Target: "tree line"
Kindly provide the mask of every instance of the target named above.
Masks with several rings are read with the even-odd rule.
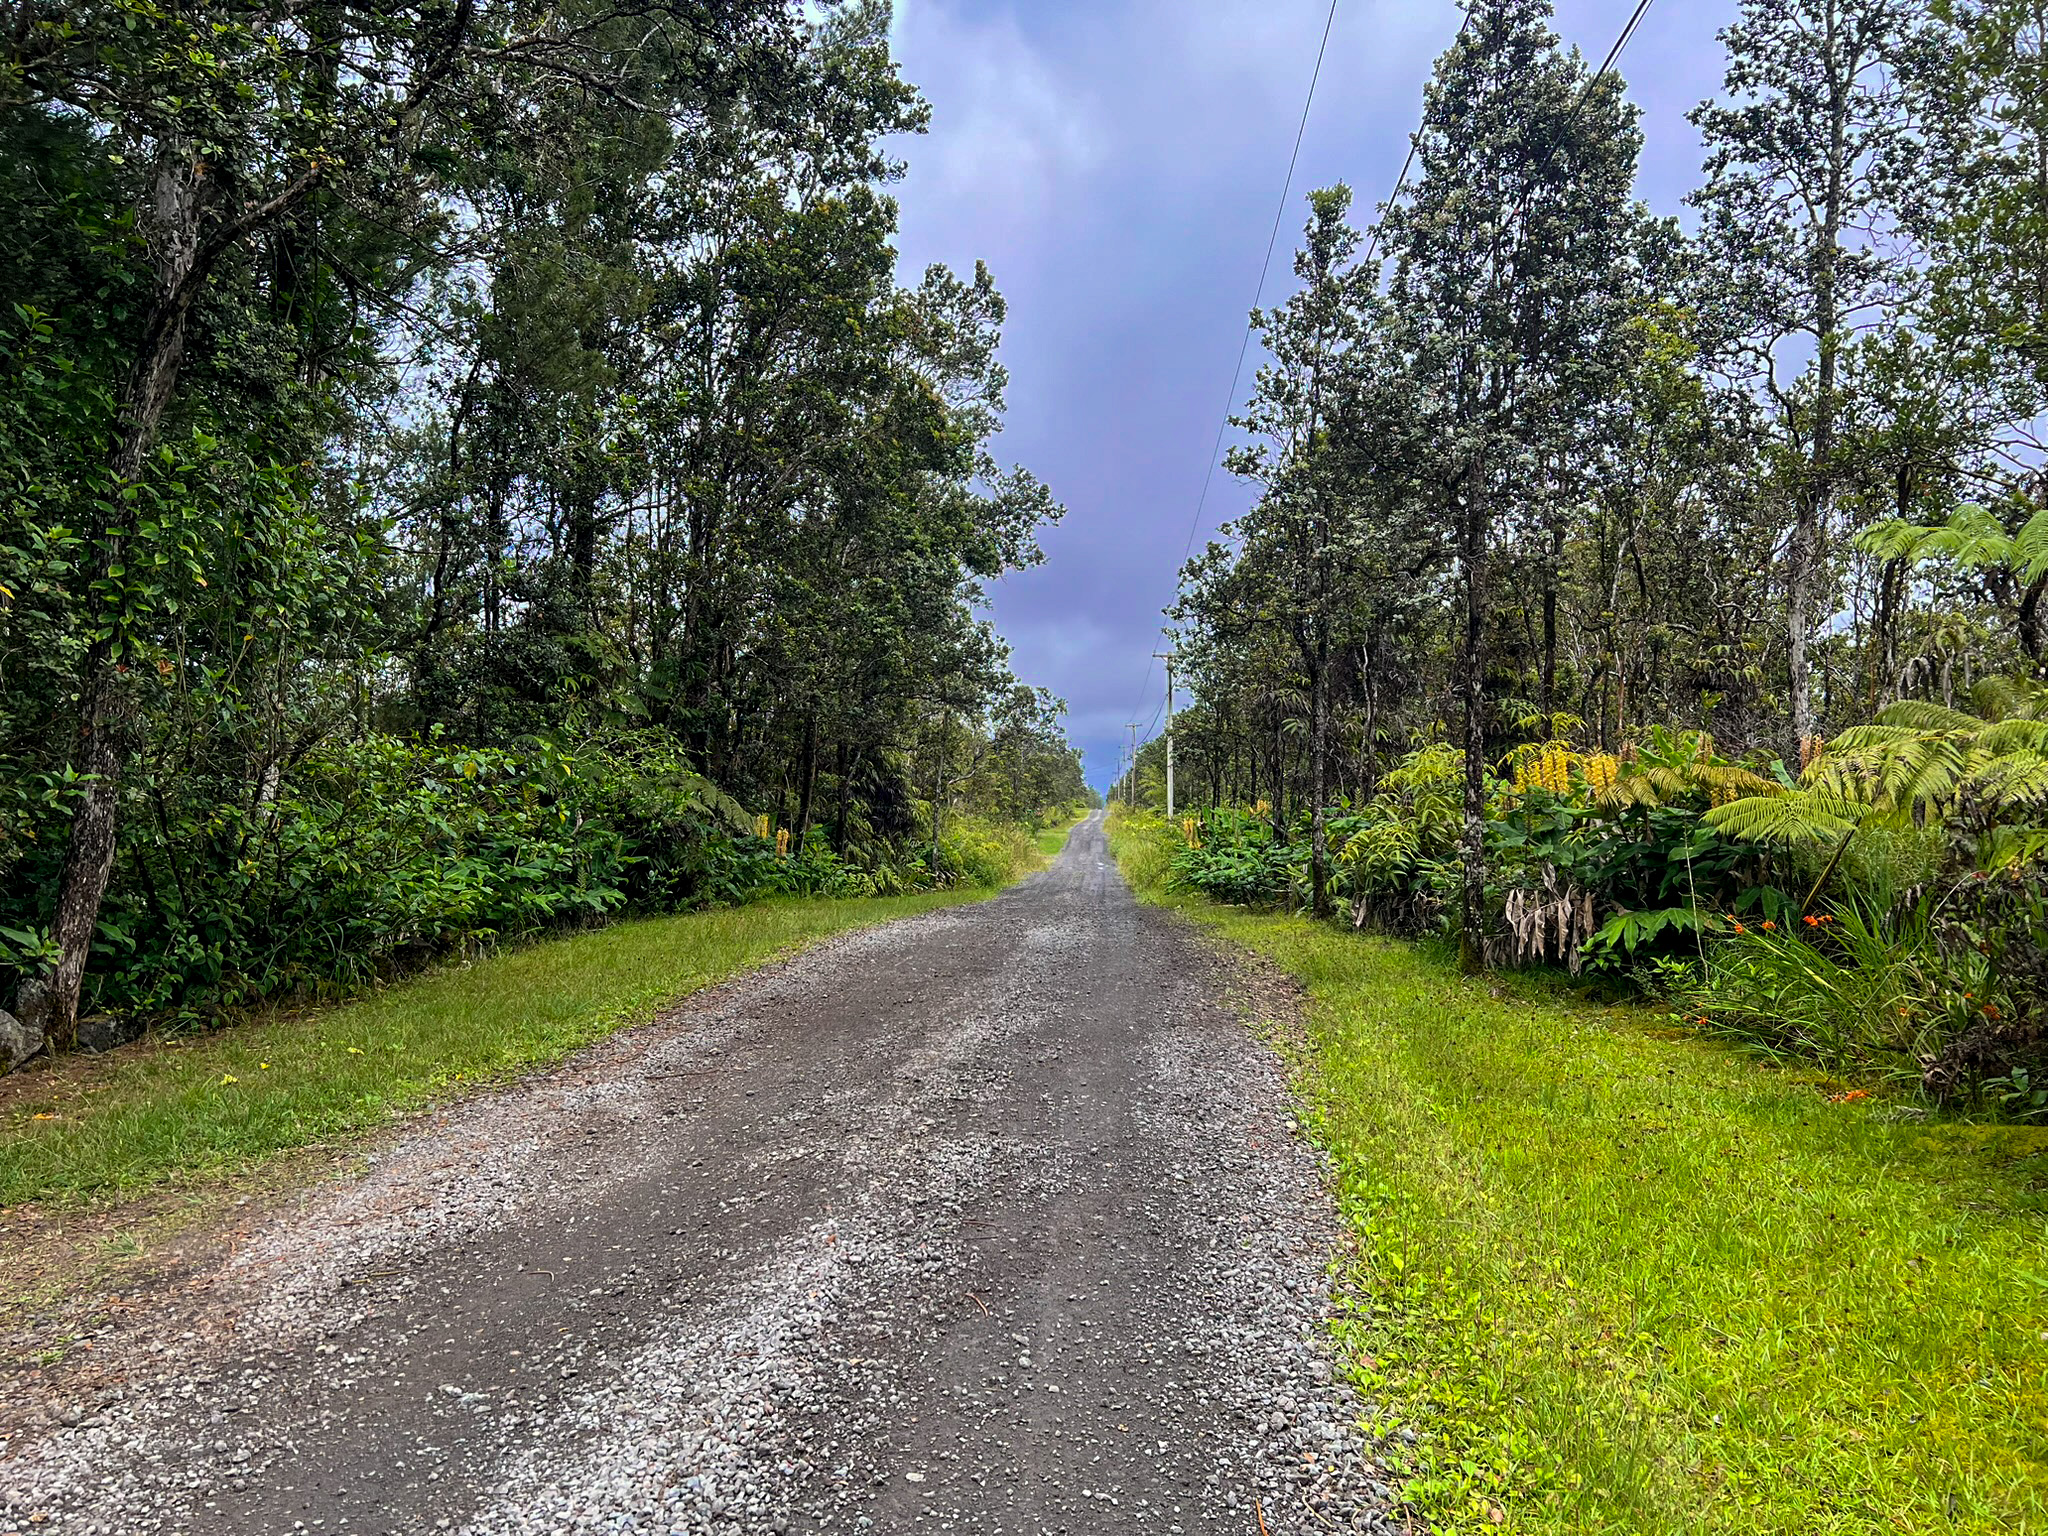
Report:
[[[19,0],[0,35],[0,542],[0,975],[23,1022],[62,1043],[83,1008],[173,1011],[340,981],[474,938],[590,913],[739,894],[769,846],[868,883],[957,877],[944,842],[949,811],[1032,821],[1086,795],[1056,702],[1017,683],[980,606],[985,582],[1040,559],[1036,533],[1061,512],[1042,483],[995,455],[1004,409],[1003,302],[985,268],[897,282],[891,138],[922,129],[928,109],[890,60],[882,0],[618,0],[173,6]]]
[[[1427,86],[1411,181],[1361,230],[1343,185],[1313,194],[1292,298],[1252,317],[1267,351],[1229,466],[1259,487],[1258,503],[1187,567],[1172,619],[1195,702],[1175,723],[1183,802],[1258,806],[1279,839],[1305,838],[1306,903],[1327,913],[1338,868],[1327,823],[1387,790],[1387,773],[1433,742],[1457,753],[1455,930],[1472,965],[1512,920],[1490,837],[1530,751],[1555,741],[1626,770],[1655,730],[1690,730],[1689,763],[1740,765],[1740,787],[1687,779],[1704,810],[1742,792],[1794,787],[1840,737],[1912,704],[1986,719],[2033,712],[2048,645],[2048,480],[2042,467],[2048,380],[2048,15],[2037,0],[1746,0],[1725,32],[1725,89],[1691,113],[1707,153],[1686,221],[1651,214],[1634,191],[1642,132],[1621,80],[1560,44],[1547,0],[1474,0]],[[2007,765],[1999,785],[2007,809],[2041,793]],[[1154,743],[1135,772],[1156,798],[1164,748]]]

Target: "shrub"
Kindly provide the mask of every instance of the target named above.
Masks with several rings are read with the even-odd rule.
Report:
[[[1203,815],[1197,835],[1175,851],[1170,868],[1170,885],[1199,892],[1212,900],[1237,905],[1261,905],[1279,901],[1289,889],[1294,854],[1275,837],[1269,822],[1249,811],[1217,808]]]
[[[1030,831],[1018,824],[993,822],[978,817],[956,816],[943,828],[933,873],[939,884],[995,887],[1005,884],[1033,866],[1039,856]]]
[[[1841,1073],[1880,1075],[1918,1082],[1984,1019],[1987,1007],[1994,1020],[2005,1012],[1994,999],[1997,982],[1986,956],[1973,948],[1943,944],[1937,937],[1928,901],[1886,911],[1873,904],[1853,901],[1795,919],[1734,925],[1732,936],[1715,944],[1699,988],[1684,997],[1694,1023],[1777,1053],[1805,1057]]]

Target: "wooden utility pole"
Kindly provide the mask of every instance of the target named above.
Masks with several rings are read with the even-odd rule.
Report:
[[[1129,774],[1126,785],[1126,798],[1127,806],[1134,810],[1137,804],[1138,740],[1139,723],[1131,723],[1126,727],[1130,733],[1129,748]]]
[[[1165,667],[1167,693],[1165,719],[1166,760],[1166,817],[1171,822],[1175,814],[1175,770],[1173,724],[1175,707],[1174,674],[1173,670],[1177,652],[1170,651],[1163,653],[1154,653],[1156,659],[1163,660]]]

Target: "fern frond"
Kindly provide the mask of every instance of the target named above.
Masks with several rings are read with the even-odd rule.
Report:
[[[1969,734],[1981,729],[1985,723],[1981,718],[1928,701],[1904,700],[1890,705],[1877,715],[1876,724],[1881,727],[1897,727],[1920,732],[1957,732]],[[1873,727],[1854,728],[1867,731]]]
[[[2036,513],[2011,539],[2008,558],[2021,582],[2030,585],[2048,573],[2048,508]]]
[[[2048,722],[2022,717],[2006,719],[1985,727],[1977,734],[1972,744],[1988,756],[1997,757],[2013,753],[2033,753],[2048,752]]]
[[[1970,503],[1958,507],[1945,524],[1932,530],[1922,546],[1925,553],[1946,556],[1967,569],[2007,563],[2014,553],[2014,541],[1990,511],[1979,504]]]
[[[1983,764],[1970,778],[1969,785],[1994,806],[2007,807],[2039,802],[2048,797],[2048,754],[2030,749],[2000,755]]]
[[[1768,796],[1748,796],[1709,811],[1705,819],[1710,826],[1736,840],[1780,846],[1817,845],[1841,840],[1855,830],[1864,818],[1862,808],[1809,789]]]
[[[1707,763],[1695,770],[1695,778],[1702,784],[1723,798],[1779,793],[1779,786],[1772,781],[1739,764],[1719,764]]]
[[[1903,520],[1887,520],[1873,525],[1859,533],[1853,540],[1857,548],[1886,560],[1897,559],[1917,562],[1929,553],[1929,540],[1943,530],[1938,526],[1917,525]]]

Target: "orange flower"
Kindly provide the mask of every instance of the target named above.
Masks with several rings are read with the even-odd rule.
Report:
[[[1808,915],[1803,917],[1803,921],[1809,928],[1818,926],[1820,920],[1817,916]]]
[[[1771,920],[1767,920],[1760,925],[1765,932],[1775,932],[1777,926],[1775,922]]]
[[[1986,1002],[1983,1006],[1982,1011],[1987,1018],[1996,1021],[2002,1016],[1999,1008],[1994,1004]]]

